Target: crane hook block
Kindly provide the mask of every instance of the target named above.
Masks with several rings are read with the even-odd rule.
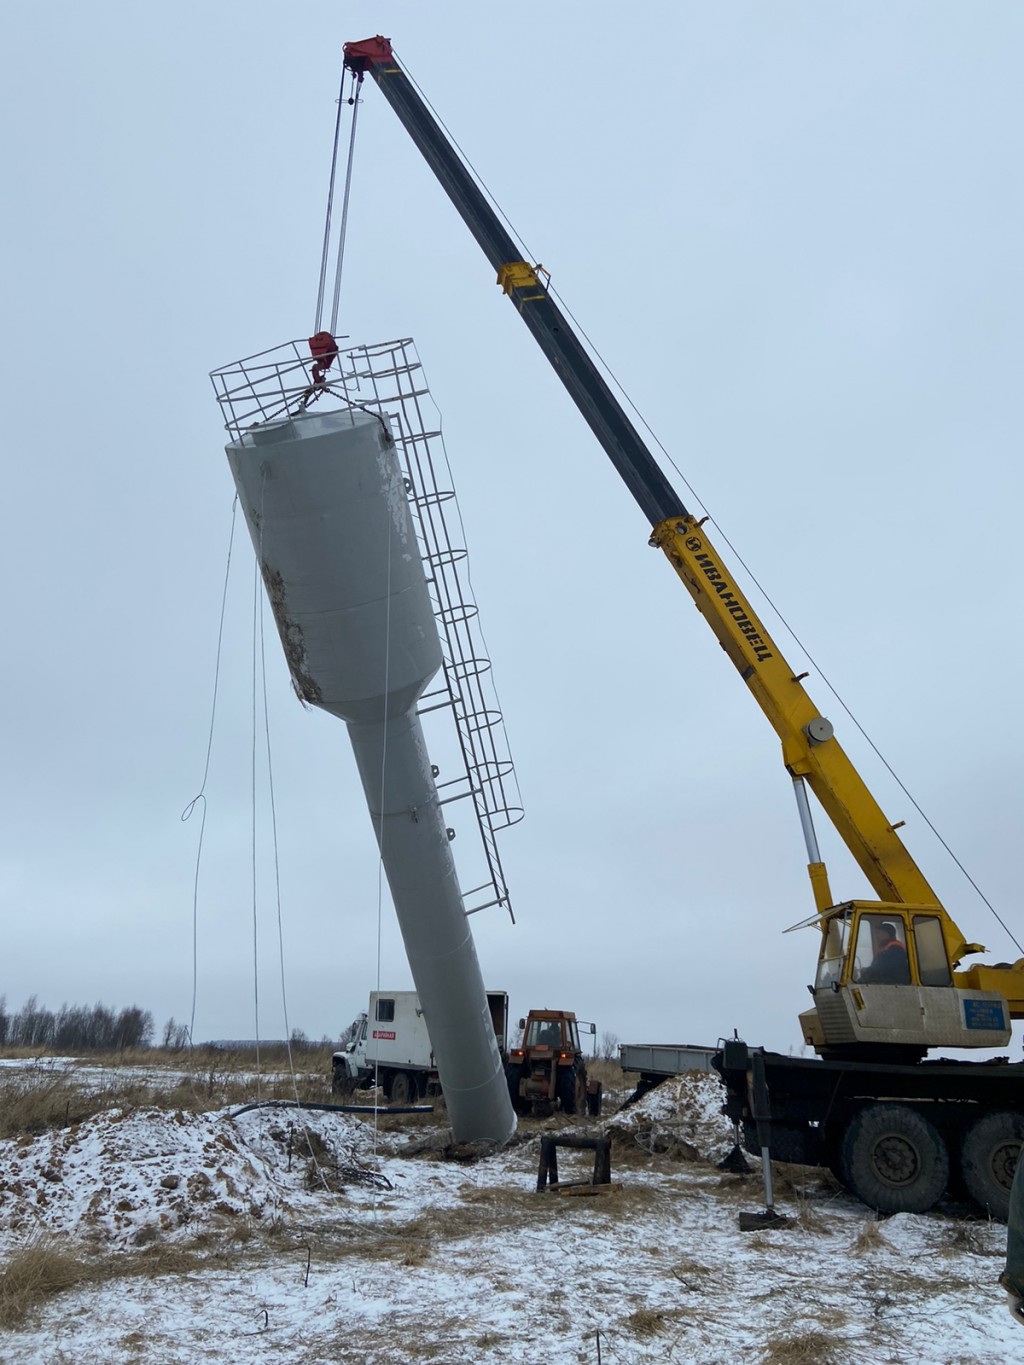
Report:
[[[314,383],[321,384],[325,377],[326,373],[337,358],[339,353],[338,343],[330,332],[321,331],[309,338],[308,343],[311,355],[314,361],[313,370]]]
[[[393,54],[390,40],[380,35],[369,39],[346,43],[343,48],[345,69],[358,73],[364,72],[371,66],[393,61]]]

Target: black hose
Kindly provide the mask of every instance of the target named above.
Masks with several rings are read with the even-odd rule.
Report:
[[[433,1113],[433,1105],[407,1106],[395,1106],[391,1107],[368,1105],[333,1104],[287,1100],[268,1100],[247,1104],[225,1116],[233,1119],[248,1111],[261,1108],[295,1108],[303,1110],[365,1114],[412,1114]]]

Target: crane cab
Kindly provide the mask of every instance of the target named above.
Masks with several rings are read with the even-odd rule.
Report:
[[[895,1048],[907,1061],[922,1058],[930,1047],[1000,1047],[1010,1040],[1010,1013],[1007,1001],[998,991],[958,988],[949,958],[942,911],[938,906],[853,901],[834,907],[814,919],[822,931],[816,978],[811,990],[816,1006],[800,1015],[803,1038],[822,1055],[893,1060]]]

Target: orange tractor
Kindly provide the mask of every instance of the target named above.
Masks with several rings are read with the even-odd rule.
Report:
[[[520,1044],[509,1050],[505,1068],[511,1101],[517,1113],[548,1116],[558,1107],[567,1115],[601,1113],[601,1082],[588,1082],[586,1063],[579,1041],[579,1025],[574,1012],[546,1010],[531,1010],[528,1018],[518,1021],[523,1035]],[[595,1025],[584,1025],[594,1034]]]

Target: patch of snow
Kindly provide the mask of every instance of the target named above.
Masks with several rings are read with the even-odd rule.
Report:
[[[540,1125],[522,1124],[528,1138],[475,1165],[441,1159],[446,1132],[413,1122],[405,1132],[351,1115],[269,1109],[189,1115],[156,1110],[107,1112],[72,1129],[0,1144],[0,1246],[7,1257],[39,1232],[135,1260],[150,1241],[217,1249],[223,1254],[187,1274],[125,1277],[64,1292],[0,1340],[0,1361],[170,1365],[255,1363],[413,1365],[430,1358],[451,1365],[592,1365],[600,1356],[605,1365],[728,1365],[765,1362],[783,1342],[817,1343],[818,1358],[867,1365],[945,1365],[1024,1358],[1024,1332],[1011,1321],[998,1284],[1006,1230],[953,1209],[880,1221],[820,1173],[781,1171],[776,1201],[791,1227],[741,1234],[737,1213],[761,1206],[757,1177],[725,1176],[711,1162],[731,1136],[714,1078],[701,1074],[669,1082],[623,1113],[561,1129],[566,1133],[668,1134],[695,1149],[688,1162],[641,1154],[613,1161],[611,1193],[578,1197],[535,1192]],[[565,1150],[563,1180],[590,1164],[590,1153]],[[247,1243],[231,1237],[243,1224],[253,1234]]]

